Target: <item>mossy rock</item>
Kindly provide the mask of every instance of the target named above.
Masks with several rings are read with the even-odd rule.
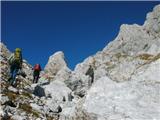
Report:
[[[115,68],[117,66],[114,64],[112,64],[108,66],[107,69],[110,70]]]
[[[39,112],[36,111],[32,109],[32,108],[29,104],[25,103],[22,104],[21,102],[19,105],[19,109],[21,109],[27,113],[29,114],[33,114],[33,117],[34,115],[37,119],[39,116]]]
[[[108,66],[112,65],[112,62],[106,62],[105,65]]]
[[[152,60],[154,56],[154,55],[149,54],[146,53],[142,54],[141,54],[136,57],[142,60]]]
[[[46,116],[47,120],[59,120],[59,114],[58,114],[54,116],[49,116],[47,113]]]
[[[123,58],[127,58],[128,56],[128,55],[120,53],[116,53],[115,56],[117,59]]]
[[[147,61],[143,64],[138,67],[139,68],[147,64],[149,64],[156,61],[156,60],[160,59],[160,53],[158,53],[158,54],[149,59],[147,60],[149,61]]]
[[[15,100],[18,96],[19,95],[11,91],[7,91],[3,94],[6,96],[9,96],[7,97],[11,100]]]
[[[26,98],[32,99],[32,95],[31,94],[27,92],[24,92],[20,95],[23,96]]]
[[[160,59],[160,53],[157,54],[157,55],[153,57],[152,62],[157,60]]]

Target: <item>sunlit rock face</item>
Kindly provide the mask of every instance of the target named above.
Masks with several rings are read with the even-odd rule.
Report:
[[[58,71],[65,67],[67,67],[67,65],[64,59],[64,53],[60,51],[58,52],[57,52],[51,56],[49,58],[48,62],[45,67],[45,69],[44,67],[45,72],[51,75],[55,75],[59,72]]]
[[[156,5],[152,12],[148,13],[146,20],[143,25],[136,25],[138,24],[130,25],[121,25],[119,33],[117,37],[111,42],[101,51],[97,52],[96,54],[85,59],[84,62],[78,64],[75,69],[72,75],[73,81],[69,85],[74,88],[75,83],[79,85],[74,91],[79,90],[84,90],[85,95],[77,104],[72,107],[66,107],[64,113],[62,112],[61,119],[65,120],[65,116],[69,119],[75,119],[80,118],[80,119],[107,120],[114,120],[121,119],[134,120],[141,119],[139,120],[153,119],[157,120],[160,119],[160,83],[159,79],[160,75],[160,25],[159,21],[160,17],[160,5]],[[92,85],[88,87],[86,87],[90,77],[85,75],[90,65],[94,68],[94,81]],[[70,113],[65,111],[69,108]],[[77,81],[81,81],[80,83]]]

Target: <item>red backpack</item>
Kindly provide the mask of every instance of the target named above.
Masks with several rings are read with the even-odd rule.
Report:
[[[34,66],[34,70],[41,71],[41,68],[39,64],[37,64]]]

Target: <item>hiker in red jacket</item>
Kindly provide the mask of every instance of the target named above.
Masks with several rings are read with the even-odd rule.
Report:
[[[33,69],[34,70],[33,75],[33,83],[37,83],[38,81],[41,69],[41,68],[40,64],[36,64]]]

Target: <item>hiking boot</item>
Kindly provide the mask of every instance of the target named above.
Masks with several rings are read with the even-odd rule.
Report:
[[[15,88],[16,88],[17,84],[16,86],[16,83],[12,83],[11,86]]]
[[[9,77],[8,80],[9,84],[11,82],[12,78],[13,77]]]

